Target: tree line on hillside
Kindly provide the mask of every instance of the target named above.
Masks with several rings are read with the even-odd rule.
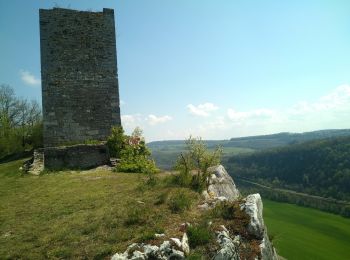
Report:
[[[325,197],[331,197],[340,200],[350,200],[350,137],[338,137],[308,142],[249,154],[232,157],[227,161],[227,165],[231,173],[235,176],[248,179],[269,186],[284,188]]]
[[[240,191],[243,195],[248,194],[256,193],[260,193],[263,198],[269,199],[275,201],[281,202],[292,203],[300,206],[314,208],[324,211],[332,213],[341,215],[345,217],[350,217],[350,203],[348,204],[336,201],[330,201],[319,199],[314,196],[302,196],[298,193],[293,193],[285,191],[272,188],[272,189],[250,184],[237,178],[235,180],[238,186]]]
[[[2,84],[0,87],[0,159],[9,156],[33,149],[42,146],[42,118],[41,109],[39,103],[33,100],[31,101],[16,96],[14,90],[11,86]]]

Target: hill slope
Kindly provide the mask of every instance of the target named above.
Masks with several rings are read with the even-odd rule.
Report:
[[[336,138],[325,139],[287,146],[259,152],[248,155],[231,157],[228,161],[227,165],[231,172],[236,176],[262,183],[272,184],[276,187],[283,187],[294,190],[325,197],[332,197],[336,199],[346,200],[350,200],[350,137],[338,137]]]
[[[280,133],[268,135],[253,136],[236,138],[232,138],[229,140],[206,140],[205,143],[209,149],[213,149],[219,145],[224,149],[224,157],[236,156],[234,155],[249,153],[266,149],[284,146],[313,140],[322,139],[333,137],[346,136],[350,136],[350,129],[340,129],[338,130],[324,130],[301,133]],[[172,140],[170,141],[156,141],[148,143],[148,147],[152,150],[152,154],[159,167],[163,169],[170,169],[174,164],[179,154],[185,150],[185,140]]]

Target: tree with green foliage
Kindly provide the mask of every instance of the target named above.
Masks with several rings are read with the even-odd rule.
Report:
[[[13,88],[7,85],[2,84],[0,87],[0,158],[9,155],[24,152],[22,151],[29,150],[42,146],[42,122],[40,105],[35,101],[30,101],[16,97],[15,93]]]
[[[110,156],[113,157],[120,158],[121,154],[120,154],[124,147],[125,147],[126,139],[123,128],[120,126],[115,126],[111,128],[111,133],[107,140],[107,145],[109,149]]]
[[[187,141],[186,139],[186,151],[180,154],[175,166],[175,169],[179,171],[179,175],[176,176],[178,184],[185,186],[190,186],[197,191],[201,191],[205,189],[209,186],[209,177],[208,168],[220,164],[222,153],[222,148],[218,147],[213,151],[209,151],[206,146],[204,142],[201,138],[193,138],[191,135]]]

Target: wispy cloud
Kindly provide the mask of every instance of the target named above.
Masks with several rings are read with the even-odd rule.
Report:
[[[339,86],[332,91],[328,94],[320,98],[315,102],[311,102],[303,101],[298,103],[287,111],[291,114],[298,115],[309,113],[314,113],[339,110],[348,109],[350,106],[350,86],[346,84]]]
[[[147,116],[146,120],[150,125],[154,125],[167,122],[168,121],[172,120],[172,117],[167,115],[163,116],[158,116],[151,114]]]
[[[24,70],[21,70],[20,73],[21,78],[24,83],[31,86],[40,86],[41,82],[41,80],[37,78],[32,74],[28,71]]]
[[[210,115],[210,112],[214,111],[218,109],[219,108],[212,103],[206,102],[208,103],[200,104],[196,106],[192,104],[187,105],[187,107],[191,115],[192,114],[198,116],[205,117]]]
[[[130,128],[138,126],[138,124],[140,124],[142,120],[140,114],[130,114],[128,115],[121,115],[121,119],[123,127],[128,128]]]
[[[277,115],[278,113],[275,111],[271,109],[262,108],[249,111],[237,111],[231,108],[230,107],[227,111],[227,116],[232,120],[238,121],[253,118],[271,118]]]

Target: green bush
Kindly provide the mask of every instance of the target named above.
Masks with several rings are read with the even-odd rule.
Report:
[[[120,126],[116,126],[111,128],[111,134],[108,138],[107,141],[107,145],[109,149],[110,156],[113,157],[120,158],[121,154],[121,152],[123,149],[125,145],[125,137],[123,128]]]
[[[186,209],[188,209],[191,207],[192,201],[190,196],[188,195],[183,191],[178,191],[170,198],[168,203],[169,207],[173,213],[177,213],[182,212]]]
[[[203,224],[195,226],[192,226],[188,227],[187,232],[189,240],[189,244],[191,248],[195,248],[195,247],[209,243],[212,237],[211,233],[208,226],[209,225]]]
[[[144,173],[150,174],[158,171],[154,161],[150,157],[151,154],[146,145],[143,137],[142,136],[142,131],[138,128],[135,129],[131,136],[124,135],[124,131],[122,127],[112,127],[112,133],[108,139],[107,143],[110,151],[111,156],[121,158],[117,165],[117,171],[121,172]]]
[[[186,142],[186,152],[181,153],[174,167],[180,173],[173,179],[177,184],[185,187],[189,187],[196,191],[200,192],[204,190],[208,187],[208,168],[215,165],[219,164],[222,154],[222,150],[219,146],[212,152],[209,151],[201,138],[194,138],[190,137]]]

